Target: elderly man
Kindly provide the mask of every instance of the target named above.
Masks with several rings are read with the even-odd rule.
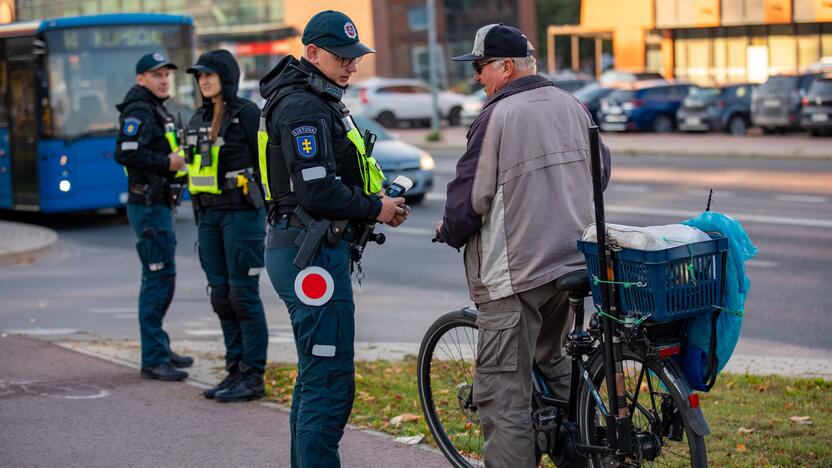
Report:
[[[484,456],[486,467],[536,467],[534,434],[531,419],[532,361],[534,357],[556,394],[568,397],[570,364],[561,351],[571,324],[567,295],[555,290],[553,282],[563,275],[585,267],[582,255],[576,251],[576,241],[593,218],[592,190],[587,129],[593,124],[590,115],[578,100],[555,87],[551,81],[536,74],[536,64],[529,41],[520,30],[500,24],[492,24],[477,30],[472,53],[453,60],[472,62],[476,78],[485,88],[488,100],[469,131],[467,150],[458,162],[456,176],[448,185],[444,219],[437,224],[437,236],[452,247],[465,246],[465,264],[471,297],[478,306],[479,345],[473,389],[485,439]],[[609,179],[609,151],[603,146],[605,179]]]

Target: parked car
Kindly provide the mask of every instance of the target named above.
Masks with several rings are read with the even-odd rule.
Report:
[[[720,87],[691,87],[688,93],[677,113],[678,129],[684,131],[725,131],[734,135],[745,135],[750,125],[750,117],[751,97],[756,86],[748,83],[727,85]]]
[[[481,111],[487,99],[487,97],[484,89],[480,89],[480,90],[467,95],[462,107],[461,120],[461,125],[469,126],[474,121]]]
[[[600,125],[603,131],[652,131],[658,133],[670,133],[676,128],[676,113],[692,84],[671,83],[661,82],[647,82],[637,89],[629,90],[617,90],[611,93],[601,102]]]
[[[433,188],[433,171],[435,164],[433,157],[425,151],[397,139],[376,122],[363,116],[353,115],[354,122],[363,135],[366,129],[374,133],[377,137],[372,154],[383,170],[386,176],[385,187],[399,175],[403,175],[411,179],[414,183],[413,187],[407,192],[406,197],[408,203],[415,204],[422,202],[426,194]]]
[[[397,128],[402,121],[414,124],[429,125],[432,114],[432,99],[430,85],[420,80],[406,79],[373,78],[355,84],[349,88],[343,100],[353,115],[359,115],[373,119],[388,128]],[[441,117],[447,119],[450,125],[460,125],[465,95],[440,90],[438,94],[438,102]]]
[[[762,129],[764,133],[772,133],[776,131],[793,129],[798,126],[801,113],[802,100],[812,82],[822,74],[818,73],[808,73],[797,75],[778,75],[770,77],[766,82],[759,86],[752,100],[751,113],[754,124]]]
[[[600,124],[600,119],[601,101],[617,88],[605,87],[598,83],[594,83],[577,90],[574,94],[574,96],[583,102],[592,115],[593,119],[596,124]]]
[[[637,73],[615,70],[607,70],[600,76],[599,81],[602,85],[618,87],[631,86],[643,81],[663,81],[664,77],[658,73],[649,72]]]
[[[818,136],[824,133],[832,132],[832,75],[825,75],[827,76],[816,78],[809,88],[807,94],[802,98],[801,127],[809,131],[812,136]]]
[[[574,93],[579,90],[587,86],[597,83],[597,81],[593,79],[569,79],[567,80],[553,80],[553,83],[559,88],[570,93]]]

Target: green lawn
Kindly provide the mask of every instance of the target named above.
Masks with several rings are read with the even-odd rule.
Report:
[[[722,374],[712,392],[700,394],[701,405],[712,432],[706,439],[710,464],[715,467],[782,466],[832,467],[832,382],[816,379],[791,379],[772,376],[768,377]],[[356,362],[356,399],[350,422],[356,426],[375,429],[397,436],[425,435],[425,443],[435,445],[421,414],[416,383],[416,360],[411,359],[401,362]],[[266,378],[268,399],[290,405],[296,367],[292,364],[280,364],[268,368]],[[475,427],[463,425],[458,430],[473,432],[473,439],[480,436]],[[452,390],[448,390],[449,396],[453,401]],[[471,443],[476,451],[479,444]]]

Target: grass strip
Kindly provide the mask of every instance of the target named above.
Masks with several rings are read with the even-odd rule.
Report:
[[[712,432],[706,439],[710,465],[723,467],[772,466],[832,466],[832,382],[821,379],[795,379],[773,376],[722,374],[713,391],[699,394],[701,405]],[[356,362],[356,396],[350,422],[359,427],[382,431],[394,436],[424,435],[424,442],[435,446],[420,409],[416,379],[416,359],[401,361]],[[297,369],[295,364],[281,364],[268,367],[266,374],[267,398],[290,406]]]

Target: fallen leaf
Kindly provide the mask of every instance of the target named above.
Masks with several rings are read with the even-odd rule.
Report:
[[[447,394],[451,391],[447,389],[442,389],[444,390],[440,390],[438,393],[443,395],[446,394]]]
[[[752,428],[739,427],[741,428],[738,428],[738,433],[741,434],[751,434],[756,430]]]
[[[784,406],[785,409],[791,409],[795,407],[795,404],[793,403],[785,403]]]
[[[741,444],[737,444],[736,449],[737,452],[741,452],[742,453],[747,452],[747,447],[743,444],[739,443]]]
[[[389,420],[389,424],[398,427],[403,423],[404,423],[420,420],[421,416],[409,413],[405,413],[394,417]]]
[[[798,423],[796,424],[800,425],[811,425],[814,423],[813,422],[809,416],[793,416],[789,418],[792,422]]]
[[[759,393],[765,392],[768,388],[768,386],[764,384],[763,385],[759,385],[756,390]]]
[[[398,437],[394,439],[397,442],[402,443],[408,445],[416,445],[420,443],[424,438],[424,434],[420,434],[413,436],[406,436]]]
[[[363,376],[362,374],[356,373],[355,375],[355,379],[358,380],[363,380]]]

